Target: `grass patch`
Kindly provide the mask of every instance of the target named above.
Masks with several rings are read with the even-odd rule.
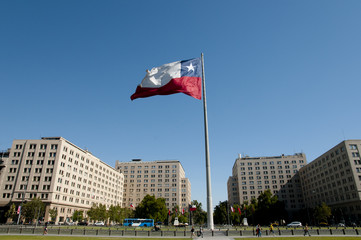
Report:
[[[307,236],[298,237],[284,236],[282,237],[266,237],[267,240],[280,240],[284,239],[299,240],[338,240],[338,239],[345,240],[360,240],[361,238],[359,237],[341,236],[313,236],[309,237]],[[235,240],[242,240],[253,239],[253,240],[256,238],[235,238]],[[257,239],[262,239],[260,238],[259,238]]]
[[[74,236],[48,236],[50,235],[43,236],[39,236],[19,235],[0,235],[0,239],[3,240],[90,240],[113,240],[117,239],[126,240],[158,240],[161,238],[138,238],[118,237],[100,237],[86,236],[82,237]],[[163,238],[163,237],[160,239],[165,240],[189,240],[189,238]]]

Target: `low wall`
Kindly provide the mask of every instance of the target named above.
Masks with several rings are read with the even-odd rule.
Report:
[[[111,228],[88,228],[90,227],[78,228],[50,227],[48,229],[48,235],[55,235],[100,236],[121,236],[132,237],[136,236],[143,237],[141,236],[148,237],[150,236],[155,237],[185,237],[191,234],[189,230],[164,231],[162,230],[158,231],[148,230],[123,230]],[[358,236],[361,232],[361,228],[347,229],[333,229],[310,229],[309,233],[313,236],[321,235],[326,236],[330,236],[334,235],[339,236],[345,235],[352,236]],[[43,227],[18,227],[10,226],[0,228],[0,235],[4,235],[8,234],[15,235],[19,234],[34,235],[38,235],[43,234]],[[249,229],[245,230],[217,230],[211,231],[205,230],[204,235],[208,237],[214,237],[227,236],[234,237],[245,236],[243,237],[252,236],[256,234],[254,229]],[[277,236],[300,236],[304,235],[303,229],[275,229],[273,233]],[[270,233],[269,230],[262,230],[262,236],[274,235]]]

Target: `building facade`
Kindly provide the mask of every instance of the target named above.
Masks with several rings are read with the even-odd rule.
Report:
[[[263,191],[270,190],[275,195],[277,195],[279,200],[285,203],[285,208],[289,213],[304,208],[301,184],[298,172],[307,162],[306,157],[303,153],[299,153],[299,154],[268,157],[238,157],[235,162],[232,171],[232,175],[228,180],[227,186],[228,192],[228,200],[230,204],[242,204],[246,201],[249,202],[253,199],[256,199]]]
[[[361,220],[361,160],[360,156],[361,140],[347,140],[340,143],[323,154],[307,165],[299,170],[305,203],[307,208],[314,208],[324,202],[338,214],[341,220],[351,221]]]
[[[49,209],[57,209],[58,213],[55,222],[61,222],[68,221],[75,210],[82,210],[86,213],[94,204],[105,204],[107,208],[113,205],[122,205],[123,195],[123,183],[124,179],[123,174],[106,164],[86,150],[80,148],[65,139],[61,137],[45,137],[38,140],[14,140],[7,157],[1,165],[0,186],[1,191],[0,198],[0,206],[5,206],[14,203],[18,205],[35,197],[39,197],[46,205],[45,221],[50,221]]]
[[[167,208],[170,209],[176,206],[186,210],[191,202],[191,184],[188,178],[185,177],[185,172],[180,162],[176,160],[152,161],[143,161],[139,159],[135,159],[129,162],[116,162],[116,169],[120,172],[124,174],[124,190],[123,207],[127,207],[131,205],[135,207],[140,203],[147,194],[154,196],[157,198],[161,197],[165,199]]]

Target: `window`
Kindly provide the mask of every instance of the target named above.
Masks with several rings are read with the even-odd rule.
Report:
[[[357,150],[357,145],[351,144],[349,146],[351,150]]]

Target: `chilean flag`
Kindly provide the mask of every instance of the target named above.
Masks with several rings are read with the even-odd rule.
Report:
[[[156,95],[168,95],[178,93],[183,93],[198,99],[202,98],[201,88],[202,90],[202,77],[201,58],[196,58],[194,59],[179,61],[175,62],[166,64],[159,67],[152,68],[150,71],[148,69],[146,75],[142,81],[140,85],[138,85],[134,94],[130,97],[132,101],[133,100],[139,98],[144,98]]]

